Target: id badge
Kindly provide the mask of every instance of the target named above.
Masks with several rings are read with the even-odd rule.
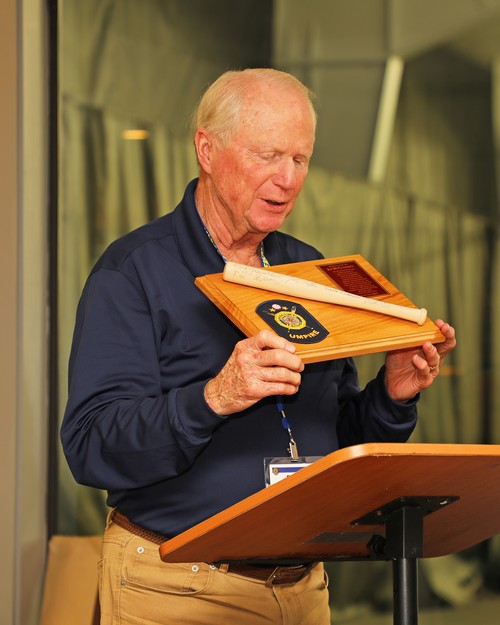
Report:
[[[290,457],[280,457],[264,458],[265,483],[266,487],[277,483],[295,473],[301,469],[311,464],[323,456],[304,456],[302,457],[298,457],[297,460],[291,461]]]

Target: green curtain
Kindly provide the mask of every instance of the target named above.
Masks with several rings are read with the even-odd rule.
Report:
[[[173,209],[181,198],[186,184],[197,175],[197,166],[189,131],[191,115],[204,88],[227,68],[269,65],[272,4],[266,0],[238,3],[228,0],[148,0],[142,3],[135,0],[59,0],[59,113],[60,126],[58,290],[59,397],[60,419],[66,402],[67,365],[77,303],[85,280],[94,262],[112,240],[141,224]],[[59,447],[58,532],[66,534],[87,534],[102,532],[105,509],[103,494],[75,485]],[[149,133],[145,141],[124,140],[122,132],[130,129],[141,129]]]

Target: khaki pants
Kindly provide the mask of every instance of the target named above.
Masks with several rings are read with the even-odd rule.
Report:
[[[330,614],[326,575],[322,564],[317,564],[305,578],[293,584],[266,587],[266,582],[252,579],[234,574],[205,563],[170,564],[161,562],[158,545],[137,536],[109,521],[103,539],[102,558],[99,563],[99,589],[101,609],[101,625],[222,625],[330,625]]]

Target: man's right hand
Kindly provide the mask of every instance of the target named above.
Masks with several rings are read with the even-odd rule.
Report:
[[[227,362],[217,376],[209,381],[205,387],[205,398],[211,409],[221,416],[227,416],[244,410],[265,397],[276,395],[293,395],[298,391],[304,366],[300,357],[295,354],[295,345],[269,330],[263,330],[253,337],[238,342]]]

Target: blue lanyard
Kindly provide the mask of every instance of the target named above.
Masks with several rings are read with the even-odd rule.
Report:
[[[290,424],[285,414],[283,398],[280,396],[276,396],[276,401],[278,410],[281,415],[282,425],[284,429],[288,432],[289,442],[288,452],[289,452],[291,461],[295,462],[299,460],[297,445],[293,437]],[[226,264],[226,259],[222,254],[212,236],[201,219],[201,215],[199,220],[201,220],[206,234],[213,246]],[[260,243],[260,255],[263,267],[269,267],[270,263],[265,256],[263,242]]]
[[[289,438],[289,444],[288,451],[292,462],[297,462],[299,458],[297,446],[292,434],[291,427],[284,410],[284,404],[282,396],[277,395],[276,398],[276,402],[278,410],[281,415],[282,427],[288,432]]]

